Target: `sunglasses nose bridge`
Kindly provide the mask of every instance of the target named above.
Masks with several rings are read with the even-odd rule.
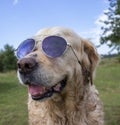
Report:
[[[26,74],[27,73],[31,73],[36,66],[37,64],[36,60],[33,58],[23,58],[17,62],[18,69],[20,73]]]

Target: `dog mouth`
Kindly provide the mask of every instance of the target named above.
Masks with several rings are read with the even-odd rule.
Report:
[[[54,93],[60,93],[65,87],[67,82],[67,78],[65,78],[57,84],[51,87],[46,87],[42,85],[38,85],[30,83],[28,86],[28,90],[33,100],[42,100],[42,99],[51,97]]]

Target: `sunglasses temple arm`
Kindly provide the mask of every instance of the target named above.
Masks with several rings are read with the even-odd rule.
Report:
[[[71,45],[67,45],[71,47],[72,51],[76,57],[78,61],[79,64],[82,65],[75,52]]]

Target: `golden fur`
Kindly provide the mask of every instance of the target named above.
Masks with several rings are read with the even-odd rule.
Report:
[[[57,94],[56,94],[50,98],[42,101],[34,101],[29,94],[29,98],[28,104],[29,118],[29,124],[32,125],[103,125],[104,123],[104,119],[103,106],[99,98],[99,94],[95,87],[93,83],[94,73],[95,75],[95,70],[99,61],[99,57],[97,52],[93,45],[87,40],[85,40],[81,38],[75,33],[71,30],[66,28],[59,27],[55,27],[51,28],[45,29],[39,31],[34,37],[34,38],[37,42],[37,51],[32,52],[38,55],[36,58],[37,62],[39,62],[39,65],[42,65],[42,69],[43,75],[46,74],[49,76],[53,76],[48,78],[53,78],[54,81],[56,81],[62,76],[67,73],[68,78],[66,87],[64,89],[61,93]],[[70,47],[68,47],[65,53],[60,57],[55,59],[51,59],[45,56],[45,55],[40,48],[41,42],[46,36],[51,36],[49,35],[54,35],[61,36],[67,40],[67,41],[72,47],[81,63],[81,66],[78,62],[78,61]]]

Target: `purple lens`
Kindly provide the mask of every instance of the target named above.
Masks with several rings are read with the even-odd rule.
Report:
[[[67,43],[65,39],[61,37],[57,36],[48,36],[50,37],[46,37],[43,41],[42,44],[42,48],[45,53],[48,57],[55,58],[60,56],[65,52],[67,45]]]
[[[20,59],[27,55],[28,54],[33,51],[35,44],[35,40],[33,39],[28,39],[24,41],[23,41],[18,48],[17,51],[16,56],[17,54],[18,59]]]

